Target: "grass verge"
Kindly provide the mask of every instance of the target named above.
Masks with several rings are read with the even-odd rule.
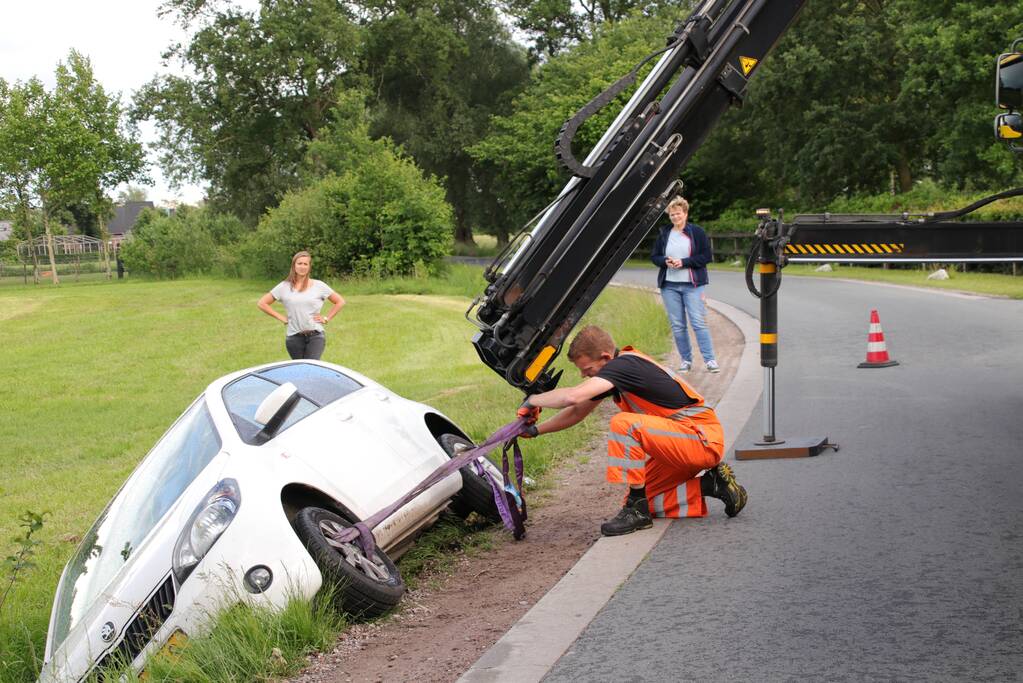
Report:
[[[953,268],[946,268],[951,279],[945,280],[928,280],[927,276],[933,270],[920,268],[908,269],[885,269],[877,267],[870,267],[832,264],[832,272],[816,272],[817,265],[810,264],[790,264],[784,268],[783,275],[860,280],[926,288],[941,289],[1017,299],[1023,298],[1023,277],[1004,274],[973,272],[960,272]],[[711,267],[715,270],[736,271],[741,272],[744,267],[721,264],[715,264]]]
[[[18,515],[27,510],[52,512],[40,534],[35,568],[19,581],[0,614],[0,681],[33,681],[38,674],[53,595],[61,570],[95,517],[160,435],[210,381],[240,368],[286,358],[282,327],[260,313],[254,304],[275,282],[197,279],[162,282],[131,280],[60,286],[11,286],[0,291],[0,412],[7,417],[0,421],[0,540],[16,536]],[[479,268],[455,265],[441,278],[331,281],[349,304],[330,326],[324,359],[357,369],[408,398],[436,406],[479,441],[512,418],[522,396],[479,361],[470,342],[474,329],[463,317],[470,300],[484,288]],[[584,321],[606,326],[620,340],[655,354],[666,352],[670,335],[658,301],[644,292],[610,289],[600,297]],[[529,443],[525,449],[527,473],[539,479],[561,455],[579,450],[601,427],[594,422]],[[487,540],[441,529],[419,542],[421,558],[410,554],[402,569],[413,582],[419,566],[442,567],[455,547],[484,546]],[[576,370],[561,357],[556,366],[566,368],[565,384],[577,382]],[[11,549],[0,541],[0,557]]]

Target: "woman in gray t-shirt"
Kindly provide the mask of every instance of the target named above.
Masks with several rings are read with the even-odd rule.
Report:
[[[260,299],[257,305],[262,311],[287,325],[286,338],[286,347],[292,359],[320,359],[325,346],[324,325],[336,316],[345,303],[343,298],[322,281],[309,278],[312,258],[308,252],[302,251],[294,255],[288,277]],[[275,301],[279,301],[285,306],[286,318],[270,306]],[[326,315],[320,314],[325,299],[334,304]]]

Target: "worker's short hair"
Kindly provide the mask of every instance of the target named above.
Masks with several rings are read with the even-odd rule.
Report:
[[[583,356],[592,359],[598,359],[603,352],[614,354],[616,346],[612,336],[602,328],[592,325],[582,329],[575,337],[571,343],[568,352],[569,359],[574,361]]]
[[[672,208],[677,206],[682,208],[687,214],[689,211],[689,202],[684,198],[680,196],[677,196],[668,203],[665,209],[665,213],[669,213]]]

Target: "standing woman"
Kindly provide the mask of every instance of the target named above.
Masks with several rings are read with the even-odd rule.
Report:
[[[325,346],[324,325],[336,316],[345,303],[343,298],[322,281],[310,278],[311,256],[307,251],[300,251],[294,255],[288,277],[259,299],[258,307],[268,315],[287,325],[286,347],[292,359],[320,359]],[[282,303],[287,314],[286,318],[270,306],[276,300]],[[320,314],[325,299],[334,304],[326,315]]]
[[[709,281],[706,265],[712,260],[711,244],[705,232],[698,225],[688,222],[689,204],[683,197],[675,197],[665,209],[673,225],[662,227],[650,258],[659,268],[657,282],[681,359],[680,372],[687,372],[692,368],[693,356],[687,328],[687,317],[694,331],[706,369],[713,374],[721,370],[715,358],[710,332],[706,321],[705,288]]]

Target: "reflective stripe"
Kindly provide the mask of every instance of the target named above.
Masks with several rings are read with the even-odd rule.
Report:
[[[613,432],[609,432],[608,440],[624,444],[628,447],[641,447],[641,443],[629,434],[620,434]],[[633,428],[634,427],[630,426],[630,433]]]
[[[672,431],[648,428],[644,430],[647,435],[658,435],[672,438],[676,438],[694,440],[702,440],[701,436],[694,434],[688,434]]]
[[[665,512],[664,507],[664,502],[665,494],[662,493],[655,496],[651,501],[653,508],[652,512],[654,516],[664,517]]]
[[[701,414],[710,410],[710,408],[706,406],[694,406],[690,407],[684,408],[669,416],[668,419],[675,419],[679,417],[689,417]]]
[[[638,469],[643,469],[646,463],[645,459],[633,459],[626,457],[618,457],[608,455],[607,467],[611,468],[616,467],[620,467],[625,470]]]
[[[628,399],[626,392],[619,392],[622,399],[629,407],[631,412],[639,414],[647,414],[636,405]]]
[[[676,487],[676,498],[679,506],[678,517],[683,518],[688,517],[688,509],[689,511],[688,501],[687,482],[684,482]]]

